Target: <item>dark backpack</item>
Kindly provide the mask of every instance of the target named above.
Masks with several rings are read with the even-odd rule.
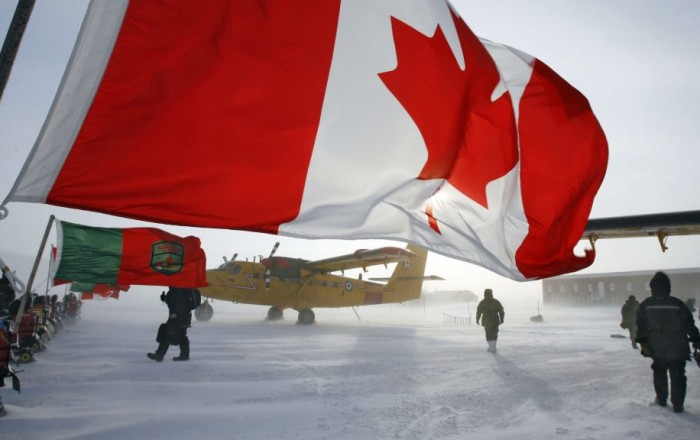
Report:
[[[189,310],[193,310],[200,306],[202,301],[201,300],[201,295],[198,289],[189,289],[189,294],[186,295],[187,301],[188,306]]]

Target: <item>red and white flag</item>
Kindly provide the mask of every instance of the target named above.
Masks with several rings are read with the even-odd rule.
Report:
[[[445,0],[209,0],[205,3],[182,0],[144,1],[93,0],[55,102],[30,157],[7,200],[46,203],[171,224],[256,231],[309,238],[392,239],[416,243],[438,253],[475,263],[514,279],[533,279],[578,270],[592,263],[593,254],[577,257],[572,250],[584,232],[594,197],[604,177],[608,157],[606,139],[585,97],[539,60],[509,47],[478,39]]]
[[[127,292],[131,287],[128,285],[118,285],[96,284],[77,282],[71,282],[70,291],[73,292],[80,293],[80,300],[92,300],[96,298],[105,300],[111,298],[118,300],[121,291]]]

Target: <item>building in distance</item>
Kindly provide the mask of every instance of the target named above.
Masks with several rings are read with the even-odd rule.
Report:
[[[657,270],[567,275],[549,278],[542,280],[542,288],[543,302],[545,306],[584,306],[607,305],[622,305],[630,295],[635,295],[639,302],[650,295],[649,281]],[[662,269],[671,278],[672,295],[684,301],[690,298],[700,297],[700,268],[684,268],[680,269]]]

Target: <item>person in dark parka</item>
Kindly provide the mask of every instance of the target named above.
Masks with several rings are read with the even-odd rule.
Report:
[[[671,285],[669,277],[663,272],[657,272],[650,281],[651,297],[647,298],[640,304],[637,316],[637,341],[641,346],[641,354],[652,359],[653,381],[656,394],[656,403],[661,406],[665,406],[669,395],[668,386],[668,377],[670,373],[671,389],[670,396],[674,412],[683,412],[686,388],[685,364],[690,358],[689,340],[696,348],[700,346],[700,333],[694,323],[693,317],[683,301],[670,295]]]
[[[478,304],[476,314],[476,324],[479,325],[480,321],[485,330],[486,339],[489,347],[486,351],[493,353],[497,352],[496,345],[498,335],[499,325],[504,323],[504,310],[502,304],[497,300],[493,298],[493,293],[492,289],[485,289],[484,294],[484,299]]]
[[[10,303],[15,300],[16,296],[15,291],[8,277],[5,276],[5,271],[0,271],[3,274],[0,278],[0,314],[4,310],[8,310]]]
[[[639,348],[636,342],[637,330],[636,317],[639,306],[639,303],[634,295],[630,295],[628,299],[622,307],[621,310],[622,320],[620,326],[624,329],[628,329],[631,342],[634,349]]]
[[[199,295],[199,292],[194,289],[175,287],[170,287],[167,293],[163,292],[160,299],[168,305],[169,315],[167,322],[159,330],[157,340],[159,345],[155,353],[148,353],[146,357],[161,362],[170,345],[178,345],[180,348],[180,355],[172,359],[175,361],[184,361],[189,360],[190,348],[189,338],[187,336],[187,329],[191,326],[192,312],[194,306],[192,298],[193,294]]]

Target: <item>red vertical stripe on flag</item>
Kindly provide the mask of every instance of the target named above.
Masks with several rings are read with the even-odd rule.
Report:
[[[55,274],[56,269],[57,247],[52,245],[51,247],[50,260],[50,270],[51,276]],[[49,280],[51,283],[51,287],[65,284],[72,282],[68,280],[64,280],[53,278]]]
[[[584,257],[577,257],[571,253],[587,223],[594,197],[604,177],[608,158],[607,141],[585,97],[542,62],[536,60],[532,75],[520,103],[519,131],[521,144],[521,180],[523,202],[530,230],[516,255],[516,262],[521,273],[528,278],[535,278],[579,270],[590,265],[595,257],[592,250]]]
[[[224,0],[192,1],[168,0],[156,2],[130,2],[114,51],[92,105],[70,153],[48,197],[48,203],[156,221],[168,218],[169,223],[258,230],[275,233],[279,225],[297,216],[320,117],[332,56],[339,12],[339,1],[302,1],[274,0],[262,2]],[[110,167],[92,168],[95,156]],[[193,201],[207,209],[192,210]],[[166,211],[164,205],[178,208]]]

